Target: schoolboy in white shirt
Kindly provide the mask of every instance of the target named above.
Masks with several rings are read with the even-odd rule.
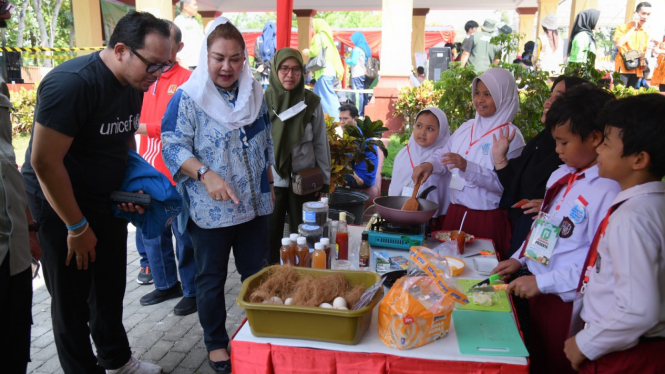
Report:
[[[665,106],[665,97],[657,93],[626,98],[607,105],[599,117],[599,124],[605,124],[605,141],[598,149],[598,166],[600,176],[618,181],[622,190],[616,197],[598,229],[585,263],[585,272],[579,281],[578,289],[582,304],[581,321],[586,322],[584,329],[565,342],[565,352],[574,369],[584,373],[665,373],[665,367],[665,233],[665,186],[661,180],[665,175],[665,126],[659,114]]]
[[[511,282],[507,288],[517,296],[529,299],[530,338],[529,347],[532,373],[564,373],[573,371],[563,352],[564,341],[568,338],[575,294],[582,267],[596,229],[620,188],[615,181],[599,177],[596,162],[596,147],[603,142],[603,126],[596,125],[596,117],[605,104],[615,97],[610,93],[591,85],[581,85],[570,90],[557,99],[548,112],[545,123],[556,141],[556,151],[565,164],[553,173],[548,181],[541,212],[547,214],[536,220],[521,250],[516,252],[511,259],[502,262],[492,271],[505,276],[510,275],[526,266],[532,275],[519,277]]]

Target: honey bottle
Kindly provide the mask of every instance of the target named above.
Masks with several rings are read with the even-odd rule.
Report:
[[[310,252],[309,247],[307,244],[307,239],[301,236],[297,238],[297,245],[295,253],[297,260],[297,266],[302,267],[311,267],[310,262]]]
[[[298,233],[291,233],[290,236],[290,242],[295,254],[295,251],[297,247],[297,238],[299,237]]]
[[[287,237],[282,239],[282,246],[280,249],[280,259],[282,265],[291,265],[296,266],[295,251],[291,245],[291,241],[289,237]]]

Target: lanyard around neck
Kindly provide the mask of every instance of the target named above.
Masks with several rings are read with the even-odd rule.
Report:
[[[407,142],[406,149],[407,147],[407,152],[409,156],[410,164],[411,162],[412,169],[414,169],[414,165],[411,157],[410,150],[408,143]]]
[[[609,223],[610,217],[626,200],[612,206],[608,211],[605,217],[599,226],[591,245],[583,269],[583,273],[578,286],[578,293],[584,294],[590,278],[590,270],[595,266],[598,255],[598,248],[599,242],[602,238]]]
[[[585,168],[573,174],[573,175],[569,180],[565,191],[562,197],[559,202],[555,208],[555,212],[559,210],[563,201],[568,193],[571,189],[574,184],[579,177],[584,175],[584,172],[589,168]]]
[[[473,137],[475,122],[472,126],[471,131],[470,142],[468,147],[465,153],[467,156],[472,146],[479,142],[481,139],[495,131],[507,126],[511,123],[509,122],[503,124],[489,130],[477,139],[474,142]]]

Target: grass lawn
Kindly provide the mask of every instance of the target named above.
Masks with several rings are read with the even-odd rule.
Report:
[[[395,135],[391,135],[389,139],[388,150],[388,157],[385,159],[381,174],[386,177],[391,177],[392,175],[394,161],[396,156],[403,147],[405,147],[406,143],[401,143],[399,136]]]
[[[29,142],[30,138],[30,133],[24,133],[22,134],[16,135],[12,137],[12,144],[15,152],[17,165],[21,166],[24,162],[25,152],[28,147]]]

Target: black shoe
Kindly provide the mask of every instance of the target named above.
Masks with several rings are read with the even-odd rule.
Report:
[[[223,361],[215,362],[208,358],[208,362],[211,367],[215,372],[215,373],[224,374],[230,374],[232,373],[231,364],[231,359]]]
[[[148,285],[153,283],[153,278],[150,267],[141,267],[139,273],[137,277],[137,283],[141,285]]]
[[[174,307],[174,314],[180,316],[185,316],[197,312],[196,297],[183,297],[181,301]]]
[[[140,299],[140,304],[144,306],[152,305],[157,304],[170,299],[177,298],[183,296],[183,292],[179,281],[177,284],[170,288],[166,290],[156,290],[145,295]]]

